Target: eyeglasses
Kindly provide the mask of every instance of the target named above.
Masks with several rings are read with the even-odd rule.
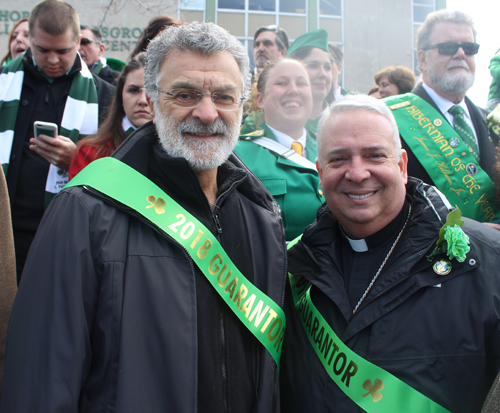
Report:
[[[83,37],[80,40],[80,44],[84,46],[85,46],[91,43],[100,44],[100,42]]]
[[[155,86],[155,89],[168,95],[172,104],[175,106],[183,108],[195,108],[200,103],[203,96],[210,96],[215,107],[220,110],[227,111],[231,111],[239,109],[242,105],[245,98],[239,94],[234,92],[223,92],[225,93],[214,92],[211,94],[203,94],[196,90],[186,89],[174,89],[170,92],[167,92]]]
[[[437,48],[440,55],[452,55],[456,54],[459,48],[462,48],[466,55],[474,55],[478,53],[479,48],[479,44],[471,42],[460,43],[450,42],[444,42],[428,46],[422,50],[427,50]]]

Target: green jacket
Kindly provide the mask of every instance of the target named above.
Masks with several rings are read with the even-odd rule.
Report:
[[[235,148],[235,152],[264,185],[276,200],[280,207],[287,241],[292,240],[301,234],[307,226],[315,220],[317,210],[325,200],[319,182],[319,176],[317,171],[298,165],[253,142],[251,137],[266,137],[273,140],[277,140],[267,125],[263,123],[260,130],[248,133],[248,127],[243,127],[244,134],[240,135],[240,140]],[[315,161],[317,154],[315,139],[308,132],[306,144],[307,157],[311,162]]]
[[[489,66],[491,75],[492,76],[492,80],[489,91],[488,100],[500,98],[500,54],[497,54],[492,58]]]

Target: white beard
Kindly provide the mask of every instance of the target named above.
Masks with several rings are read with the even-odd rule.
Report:
[[[474,74],[472,74],[469,67],[465,61],[461,60],[453,60],[448,64],[444,73],[438,73],[436,66],[432,60],[429,60],[427,74],[429,81],[440,89],[446,92],[461,94],[466,93],[472,86],[474,82]],[[454,67],[463,67],[468,71],[464,72],[458,72],[454,74],[450,74],[447,70]]]
[[[197,172],[216,168],[226,161],[232,152],[238,140],[240,127],[237,116],[234,124],[228,124],[219,117],[212,124],[206,124],[193,118],[181,121],[177,124],[176,120],[169,116],[162,113],[159,107],[155,105],[156,121],[156,127],[160,142],[166,153],[174,157],[180,157],[186,159],[192,168]],[[195,138],[185,138],[184,133],[196,135],[208,135],[219,134],[220,136],[216,138],[199,139]]]

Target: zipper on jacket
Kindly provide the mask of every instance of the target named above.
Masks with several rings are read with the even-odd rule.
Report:
[[[219,234],[222,234],[222,230],[219,219],[217,214],[214,214],[213,216],[216,227],[217,230]]]

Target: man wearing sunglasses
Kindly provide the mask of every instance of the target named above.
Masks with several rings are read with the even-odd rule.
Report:
[[[106,59],[102,57],[106,47],[102,41],[102,37],[100,31],[96,28],[82,25],[80,26],[81,32],[80,47],[79,51],[82,58],[85,62],[91,72],[107,82],[114,85],[116,84],[116,80],[120,73],[110,68],[106,63]]]
[[[462,210],[463,215],[483,222],[489,222],[500,218],[500,206],[494,199],[495,192],[491,178],[498,136],[489,136],[483,113],[466,97],[466,93],[473,84],[475,73],[475,56],[480,48],[476,41],[476,34],[471,17],[460,11],[440,10],[428,15],[417,36],[419,67],[422,73],[422,80],[410,94],[387,98],[385,102],[393,109],[403,140],[403,146],[409,154],[408,168],[409,174],[437,187],[451,202]]]

